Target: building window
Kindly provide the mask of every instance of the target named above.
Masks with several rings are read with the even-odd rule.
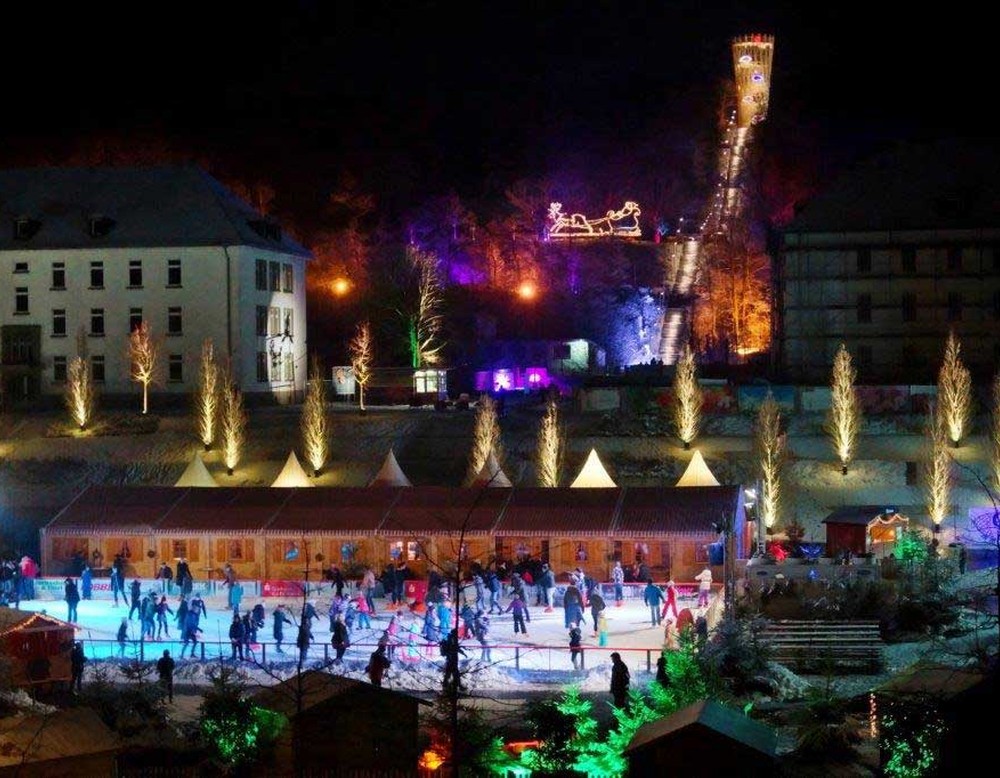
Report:
[[[963,251],[961,247],[949,247],[947,254],[947,262],[946,266],[948,271],[953,272],[958,272],[962,270],[962,257]]]
[[[281,335],[281,312],[279,307],[271,307],[269,310],[269,325],[268,334],[274,336]]]
[[[15,291],[15,304],[14,313],[20,315],[24,315],[29,313],[29,306],[28,287],[17,287]]]
[[[269,281],[270,279],[269,290],[275,292],[280,291],[281,269],[281,263],[273,261],[269,263]]]
[[[870,294],[860,294],[857,298],[857,307],[856,314],[858,323],[870,323],[872,316],[872,303]]]
[[[266,351],[258,351],[257,354],[256,364],[257,380],[260,383],[264,383],[268,382],[268,356]]]
[[[105,333],[104,308],[96,308],[91,310],[90,321],[90,336],[102,337]]]
[[[52,265],[52,290],[63,290],[66,288],[65,275],[65,264],[62,262],[54,262]]]
[[[871,272],[872,266],[871,249],[866,247],[860,248],[856,251],[857,273],[867,273]]]
[[[267,291],[267,262],[261,259],[257,259],[255,265],[255,283],[257,291]]]
[[[294,382],[294,366],[292,353],[287,352],[283,355],[284,373],[284,380],[287,382]]]
[[[226,544],[227,552],[226,556],[229,561],[244,561],[244,543],[242,539],[230,539]]]
[[[104,286],[104,267],[102,261],[92,261],[90,264],[90,287],[96,289],[102,289]]]
[[[293,293],[293,265],[289,264],[283,264],[282,267],[283,276],[282,281],[282,291],[288,293]]]
[[[418,561],[421,557],[421,545],[419,541],[406,541],[404,550],[404,541],[396,541],[389,544],[390,557],[396,561],[401,561],[405,552],[405,561]]]
[[[53,309],[52,314],[52,337],[66,337],[66,313],[65,309]]]
[[[167,268],[167,287],[180,287],[182,284],[182,274],[181,259],[168,259]]]
[[[168,324],[167,331],[169,335],[181,335],[183,330],[182,327],[182,307],[168,307]]]
[[[872,349],[870,345],[857,345],[857,357],[859,369],[866,371],[870,370],[872,363]]]
[[[13,272],[16,274],[25,274],[29,272],[29,267],[27,262],[15,262]]]
[[[168,381],[176,383],[183,382],[183,355],[174,354],[170,354],[168,358]]]
[[[904,322],[912,322],[916,320],[916,294],[911,292],[902,294],[902,318]]]
[[[129,315],[129,332],[131,333],[137,330],[141,326],[143,317],[142,308],[130,308]]]
[[[143,284],[142,269],[142,264],[141,260],[129,260],[129,281],[128,286],[131,288],[141,288]]]
[[[948,306],[947,315],[948,322],[962,321],[962,295],[958,292],[949,292],[947,306]]]
[[[186,558],[190,556],[188,552],[188,544],[187,540],[171,540],[171,554],[172,558],[177,559]]]
[[[903,272],[908,273],[916,273],[916,248],[912,246],[904,246],[901,251],[901,264]]]
[[[259,337],[266,337],[268,334],[268,306],[256,306],[256,335]]]
[[[56,383],[65,383],[67,376],[67,358],[64,356],[53,356],[53,381]]]
[[[91,372],[92,378],[95,383],[104,383],[105,379],[105,359],[103,355],[93,355],[91,358]]]
[[[283,311],[283,323],[282,334],[290,338],[294,337],[293,326],[293,309],[289,308],[285,308]]]

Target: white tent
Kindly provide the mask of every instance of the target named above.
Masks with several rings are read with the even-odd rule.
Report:
[[[412,484],[400,467],[392,449],[390,449],[380,469],[368,485],[372,487],[411,487]]]
[[[207,469],[203,461],[200,453],[196,452],[193,458],[180,477],[174,485],[178,487],[217,487],[218,485]]]
[[[489,455],[481,470],[471,484],[474,487],[511,487],[512,483],[501,468],[492,449]]]
[[[705,462],[699,450],[695,449],[693,456],[688,466],[675,486],[681,487],[708,486],[719,486],[720,484]]]
[[[613,488],[617,486],[608,474],[600,460],[595,449],[592,449],[586,461],[575,480],[571,483],[570,488]]]
[[[309,487],[313,486],[297,457],[293,449],[289,455],[283,468],[276,479],[272,484],[272,487],[286,488],[299,487]]]

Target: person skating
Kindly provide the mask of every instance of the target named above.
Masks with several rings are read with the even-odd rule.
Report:
[[[698,608],[704,608],[708,606],[712,583],[712,571],[707,566],[695,578],[699,583]]]
[[[581,669],[582,663],[582,632],[578,624],[573,624],[569,630],[569,643],[572,663],[575,671]]]
[[[487,581],[487,586],[490,595],[489,600],[489,614],[492,615],[494,607],[498,615],[504,612],[500,602],[502,587],[501,579],[494,572],[489,571]]]
[[[82,692],[82,679],[84,670],[84,666],[87,661],[82,642],[76,641],[73,646],[70,657],[71,663],[71,689],[77,693]]]
[[[443,685],[447,689],[450,683],[456,684],[459,690],[465,688],[461,681],[459,670],[459,655],[467,656],[460,644],[457,629],[452,629],[442,643],[442,649],[445,659],[445,664],[443,680]]]
[[[87,600],[92,600],[92,569],[85,563],[80,575],[81,591],[82,599]]]
[[[342,596],[338,594],[332,597],[328,612],[329,622],[329,632],[333,633],[335,624],[339,616],[341,616],[344,612],[345,605]]]
[[[173,703],[173,675],[175,667],[175,661],[171,656],[169,650],[164,650],[163,654],[156,664],[159,681],[165,692],[170,703]]]
[[[667,581],[665,596],[665,600],[661,615],[665,619],[672,610],[674,620],[678,619],[677,596],[677,592],[675,583],[672,579]]]
[[[611,684],[610,690],[613,697],[615,707],[620,708],[627,708],[628,700],[628,694],[630,683],[630,676],[629,669],[622,660],[618,651],[611,654],[612,663]]]
[[[366,567],[362,578],[359,585],[359,589],[367,604],[369,614],[374,613],[376,609],[374,602],[374,593],[376,581],[374,573],[370,567]]]
[[[486,607],[486,587],[481,575],[478,572],[473,575],[472,581],[475,592],[475,606],[477,611],[485,611]]]
[[[190,567],[185,557],[181,557],[177,564],[175,579],[183,595],[187,596],[192,593],[193,585],[193,577],[190,570]]]
[[[679,650],[680,646],[679,633],[674,620],[668,617],[666,620],[666,624],[664,632],[664,648],[667,650]]]
[[[229,585],[228,600],[229,607],[235,615],[239,613],[242,599],[244,593],[244,589],[241,583],[233,578],[233,582]]]
[[[175,622],[178,632],[182,633],[184,629],[186,617],[189,610],[188,602],[185,596],[181,594],[175,614]]]
[[[650,578],[644,590],[644,601],[650,608],[651,626],[658,626],[662,620],[661,610],[660,606],[663,599],[663,592],[653,582]]]
[[[276,644],[276,651],[279,653],[284,653],[281,647],[284,637],[284,625],[293,625],[293,622],[287,613],[285,605],[278,605],[272,613],[272,632],[273,638]]]
[[[520,631],[526,637],[528,633],[526,631],[525,621],[530,622],[530,615],[524,602],[521,598],[519,594],[515,593],[505,612],[506,613],[512,613],[513,617],[514,632],[515,636]]]
[[[64,585],[64,595],[67,606],[68,615],[66,620],[74,624],[77,620],[77,608],[80,598],[76,582],[72,578],[66,577]]]
[[[244,630],[243,646],[246,659],[250,660],[253,656],[252,645],[256,643],[256,627],[253,621],[250,611],[247,611],[241,619]]]
[[[545,612],[553,612],[555,604],[555,595],[556,589],[554,573],[546,562],[542,566],[542,572],[539,581],[539,587],[544,591],[545,607]]]
[[[298,627],[298,631],[296,641],[296,645],[300,653],[300,662],[305,662],[313,637],[310,630],[310,622],[303,618]]]
[[[174,615],[174,611],[170,608],[165,595],[160,598],[156,606],[156,639],[160,641],[161,635],[165,634],[168,639],[170,637],[167,619],[167,614]]]
[[[163,593],[168,595],[171,594],[171,588],[173,577],[173,572],[168,563],[165,560],[161,565],[156,575],[156,579],[163,581]]]
[[[143,639],[147,639],[153,640],[155,636],[156,606],[155,593],[151,591],[142,599],[140,616]]]
[[[140,580],[134,579],[130,585],[130,610],[127,619],[132,620],[133,614],[137,613],[141,619],[142,612],[141,607],[142,597]]]
[[[191,644],[191,656],[194,657],[196,647],[198,643],[198,639],[197,635],[202,631],[199,625],[200,621],[199,610],[190,607],[185,618],[185,624],[182,633],[182,640],[181,659],[183,659],[188,645]]]
[[[243,649],[245,633],[243,622],[238,614],[233,614],[233,618],[229,628],[229,636],[232,652],[231,659],[235,662],[238,656],[240,661],[244,661],[244,653]]]
[[[622,607],[623,603],[623,595],[624,571],[620,561],[616,561],[612,573],[612,581],[614,586],[616,607]]]
[[[600,616],[605,609],[606,605],[602,595],[601,595],[599,587],[595,586],[591,591],[589,603],[592,616],[592,620],[594,625],[594,636],[597,637],[599,630],[598,621]]]
[[[567,587],[563,596],[564,622],[565,628],[568,629],[574,624],[584,623],[582,597],[580,591],[575,584],[571,583]]]
[[[122,620],[117,632],[117,639],[119,650],[118,654],[119,658],[124,658],[126,643],[128,637],[129,621],[126,617],[122,617]]]
[[[475,621],[475,635],[481,646],[481,655],[480,660],[483,662],[491,662],[491,647],[489,641],[490,620],[488,615],[484,611],[479,611]]]
[[[198,617],[207,616],[207,607],[205,602],[200,593],[194,596],[190,601],[189,606],[190,610],[197,614]]]
[[[391,665],[389,660],[386,655],[387,645],[381,641],[376,649],[371,655],[368,664],[365,669],[373,686],[381,687],[384,678]]]
[[[119,603],[119,595],[121,594],[123,600],[125,600],[124,593],[124,583],[120,578],[118,570],[116,567],[112,567],[109,576],[110,584],[112,592],[114,607],[117,607]]]
[[[331,632],[331,643],[336,652],[334,664],[342,664],[344,654],[350,645],[349,634],[347,626],[346,626],[343,613],[337,615],[333,624]]]

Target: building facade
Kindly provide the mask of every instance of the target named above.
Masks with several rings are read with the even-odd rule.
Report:
[[[997,153],[959,144],[904,147],[868,162],[807,204],[784,231],[777,264],[777,359],[789,380],[828,382],[835,352],[843,341],[853,356],[862,382],[934,383],[950,330],[961,340],[963,359],[979,380],[988,380],[1000,359],[1000,211],[997,207]]]
[[[69,363],[79,354],[85,357],[100,392],[113,395],[136,393],[139,387],[130,379],[129,334],[145,320],[159,346],[159,371],[152,392],[190,393],[196,385],[202,344],[210,339],[218,360],[229,363],[235,380],[244,392],[291,400],[303,392],[307,374],[305,272],[310,253],[283,234],[279,225],[261,216],[203,171],[192,167],[138,169],[27,169],[0,172],[0,209],[9,229],[0,229],[0,337],[4,395],[9,402],[62,393]]]

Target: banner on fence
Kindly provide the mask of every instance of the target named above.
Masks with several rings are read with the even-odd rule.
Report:
[[[298,598],[302,597],[304,584],[298,581],[270,580],[265,580],[261,582],[261,596],[266,597]]]

